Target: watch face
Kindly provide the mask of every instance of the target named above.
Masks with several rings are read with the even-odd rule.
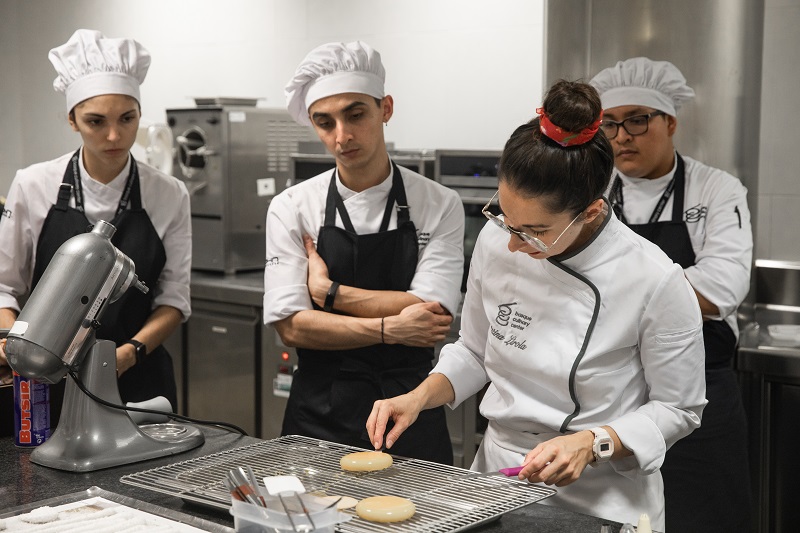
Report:
[[[600,444],[600,452],[602,453],[610,451],[610,443],[602,442]]]

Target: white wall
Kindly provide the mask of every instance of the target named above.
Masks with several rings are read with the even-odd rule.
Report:
[[[797,89],[800,85],[800,70],[791,58],[800,48],[800,3],[796,0],[767,0],[765,12],[764,55],[762,79],[761,125],[757,219],[754,257],[768,259],[800,261],[800,240],[797,235],[800,224],[800,177],[797,160],[797,126],[800,122],[800,109],[797,105]]]
[[[1,0],[0,5],[0,73],[0,196],[8,191],[15,169],[65,153],[78,147],[79,139],[67,126],[63,97],[51,90],[55,74],[47,58],[48,50],[65,42],[76,28],[98,29],[111,37],[134,37],[149,49],[154,60],[142,89],[143,118],[163,122],[167,108],[193,106],[192,96],[264,97],[263,107],[284,107],[283,88],[301,59],[316,45],[331,41],[364,40],[380,51],[387,71],[386,89],[395,99],[395,114],[386,131],[386,138],[399,149],[428,148],[500,149],[515,127],[531,118],[542,97],[543,0],[532,0],[247,0]]]

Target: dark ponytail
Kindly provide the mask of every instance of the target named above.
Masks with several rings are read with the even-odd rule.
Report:
[[[542,197],[551,212],[569,212],[576,215],[594,201],[602,196],[607,188],[613,170],[614,158],[610,143],[602,132],[598,131],[587,143],[564,147],[540,132],[540,118],[538,117],[516,129],[507,142],[500,159],[499,176],[512,190],[525,197]],[[585,83],[560,80],[553,85],[546,94],[542,108],[552,123],[566,131],[579,132],[595,123],[600,115],[602,108],[599,96],[594,88]]]

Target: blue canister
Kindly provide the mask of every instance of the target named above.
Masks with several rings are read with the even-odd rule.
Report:
[[[15,429],[14,433],[15,445],[21,447],[30,447],[37,446],[45,442],[50,436],[50,394],[49,385],[35,380],[26,378],[14,372],[13,376],[14,402],[14,419]]]

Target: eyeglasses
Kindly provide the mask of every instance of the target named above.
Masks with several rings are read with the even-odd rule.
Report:
[[[489,220],[508,233],[515,235],[527,244],[531,245],[542,252],[547,253],[549,249],[555,246],[558,241],[577,220],[581,216],[582,212],[578,214],[553,242],[550,246],[547,245],[539,239],[523,232],[514,229],[505,224],[501,218],[489,211],[490,206],[498,194],[499,190],[493,196],[482,210],[483,215]]]
[[[601,120],[600,128],[609,140],[613,139],[618,135],[619,129],[621,125],[629,135],[634,136],[642,135],[648,131],[650,118],[667,114],[662,111],[655,111],[647,114],[637,115],[629,117],[621,121],[605,120]]]

